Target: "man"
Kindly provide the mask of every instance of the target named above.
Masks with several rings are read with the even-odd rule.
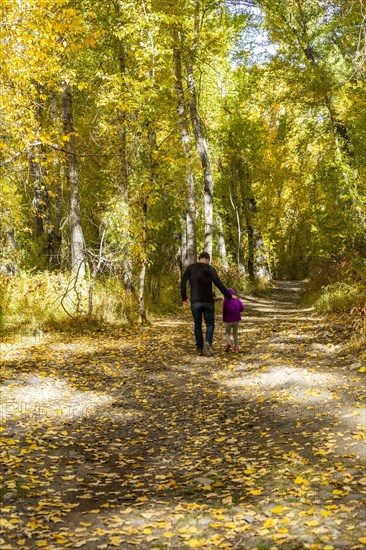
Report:
[[[184,305],[188,305],[189,301],[187,297],[187,283],[189,280],[191,291],[191,309],[194,322],[194,331],[197,350],[199,355],[203,355],[203,351],[207,356],[212,356],[212,345],[214,330],[215,318],[214,299],[212,289],[212,283],[220,290],[223,295],[230,299],[237,299],[236,295],[232,295],[220,280],[215,269],[210,264],[210,255],[206,252],[202,252],[199,257],[199,261],[188,266],[182,277],[181,284],[181,294]],[[202,315],[206,325],[206,336],[204,343],[202,328]]]

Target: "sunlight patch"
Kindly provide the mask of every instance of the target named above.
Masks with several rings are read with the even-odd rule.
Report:
[[[305,369],[297,368],[293,368],[289,366],[269,367],[264,372],[254,368],[251,373],[246,373],[245,378],[243,377],[227,380],[226,385],[233,388],[244,388],[250,390],[254,388],[265,390],[278,390],[287,389],[300,390],[300,393],[304,394],[304,390],[310,390],[314,392],[325,384],[329,387],[330,384],[334,383],[334,376],[325,373],[309,372]],[[305,394],[306,399],[311,401],[313,396],[309,394]],[[327,394],[329,393],[329,398],[331,393],[327,389]]]
[[[69,421],[92,414],[101,407],[111,403],[113,398],[104,394],[76,390],[65,381],[48,377],[44,378],[37,375],[29,375],[20,380],[21,376],[10,385],[0,387],[1,394],[6,388],[7,396],[1,403],[1,422],[18,421],[40,421],[52,418],[62,421]]]

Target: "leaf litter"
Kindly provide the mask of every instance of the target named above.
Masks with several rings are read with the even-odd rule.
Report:
[[[36,341],[15,339],[2,344],[1,421],[0,433],[2,469],[0,487],[1,507],[0,548],[82,548],[189,548],[321,550],[365,548],[366,515],[365,510],[365,396],[363,390],[365,359],[346,351],[349,334],[339,321],[321,318],[297,304],[297,295],[289,283],[279,286],[272,298],[245,297],[247,308],[240,330],[241,354],[224,354],[224,334],[218,306],[214,357],[197,357],[193,352],[192,322],[188,311],[175,318],[157,320],[149,327],[81,335],[45,334]]]

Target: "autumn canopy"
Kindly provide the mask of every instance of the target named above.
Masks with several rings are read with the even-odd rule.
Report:
[[[42,288],[43,305],[59,300],[55,307],[67,315],[94,314],[103,318],[128,316],[129,292],[138,305],[141,319],[146,318],[146,308],[158,303],[170,307],[175,300],[178,273],[204,249],[213,255],[214,262],[226,271],[228,282],[279,279],[313,278],[323,284],[347,284],[346,295],[365,277],[365,171],[366,147],[365,124],[365,8],[362,1],[336,0],[242,0],[234,1],[184,0],[126,1],[2,0],[1,53],[2,68],[1,107],[0,267],[2,276],[1,312],[11,317],[22,304],[14,305],[14,295]],[[109,303],[111,291],[122,303]]]

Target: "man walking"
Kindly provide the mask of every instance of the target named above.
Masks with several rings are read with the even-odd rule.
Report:
[[[181,284],[181,294],[184,305],[188,305],[189,301],[187,297],[187,283],[189,280],[191,292],[191,309],[194,322],[194,331],[197,349],[199,356],[204,354],[208,356],[212,356],[212,346],[214,330],[215,318],[214,300],[212,288],[212,283],[219,289],[221,293],[229,299],[236,299],[237,297],[231,294],[221,281],[215,269],[210,264],[210,255],[206,252],[202,252],[199,257],[199,261],[188,266],[182,277]],[[203,316],[206,326],[205,342],[203,339],[202,321]]]

